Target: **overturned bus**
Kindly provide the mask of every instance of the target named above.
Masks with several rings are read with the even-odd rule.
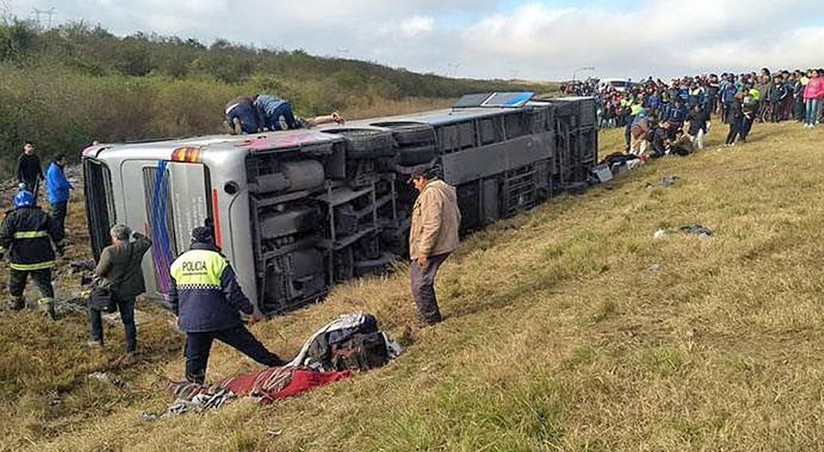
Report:
[[[406,254],[411,207],[416,193],[407,182],[409,173],[421,165],[439,168],[444,180],[457,188],[464,232],[530,208],[559,192],[585,187],[596,160],[597,136],[593,98],[534,100],[531,93],[488,93],[463,96],[451,109],[360,121],[320,128],[236,136],[224,135],[130,144],[104,144],[84,149],[83,162],[87,219],[95,258],[109,242],[109,226],[122,222],[151,236],[154,245],[143,261],[148,296],[163,299],[170,289],[169,264],[189,247],[191,229],[203,224],[213,227],[217,244],[234,266],[241,286],[262,313],[274,315],[322,298],[335,283],[370,273],[384,271],[391,262]]]

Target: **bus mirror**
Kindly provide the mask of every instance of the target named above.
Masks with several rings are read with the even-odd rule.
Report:
[[[239,187],[237,183],[233,181],[229,181],[231,182],[227,182],[224,186],[224,190],[227,194],[232,195],[236,194],[239,190]]]

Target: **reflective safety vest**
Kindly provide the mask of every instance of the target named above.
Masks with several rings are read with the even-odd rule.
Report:
[[[252,314],[253,307],[238,285],[232,268],[223,256],[208,245],[195,243],[191,250],[178,257],[172,264],[170,269],[173,285],[171,304],[174,312],[179,317],[181,330],[188,332],[207,332],[236,327],[241,324],[240,311]]]
[[[753,88],[749,90],[749,94],[754,100],[759,101],[761,98],[761,94],[759,90],[754,88]]]
[[[172,263],[171,270],[171,275],[175,280],[178,290],[200,289],[207,290],[212,289],[221,290],[221,276],[224,269],[229,265],[226,261],[219,253],[209,250],[199,250],[195,249],[185,253]]]

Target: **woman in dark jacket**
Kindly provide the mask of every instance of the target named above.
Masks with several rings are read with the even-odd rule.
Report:
[[[144,292],[145,288],[141,265],[143,255],[152,247],[152,242],[144,235],[137,232],[132,232],[126,225],[118,224],[111,228],[110,233],[113,244],[103,249],[94,273],[99,280],[99,285],[105,288],[110,287],[114,292],[114,296],[124,326],[126,338],[126,350],[128,354],[134,354],[136,350],[136,327],[134,319],[134,306],[136,296]],[[103,332],[101,314],[99,310],[89,309],[91,339],[89,345],[95,347],[103,347]]]
[[[735,96],[734,101],[730,104],[726,114],[726,120],[729,125],[729,131],[726,140],[726,146],[734,146],[736,139],[741,131],[743,118],[742,102],[744,94],[740,93]]]

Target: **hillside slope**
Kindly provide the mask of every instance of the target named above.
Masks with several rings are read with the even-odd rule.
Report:
[[[182,376],[181,337],[157,308],[138,306],[153,315],[138,331],[144,362],[126,367],[113,363],[123,339],[119,328],[109,328],[109,350],[91,358],[83,348],[85,328],[79,313],[52,325],[34,314],[0,314],[0,397],[0,432],[7,450],[241,450],[820,450],[824,445],[821,426],[824,324],[820,267],[824,249],[818,233],[824,213],[821,145],[824,129],[806,130],[793,123],[755,126],[749,145],[719,149],[721,130],[712,130],[709,149],[688,158],[666,158],[580,196],[558,198],[528,213],[474,234],[444,266],[437,286],[446,322],[426,331],[413,328],[414,312],[404,273],[358,281],[337,288],[325,302],[254,327],[254,333],[281,355],[292,355],[312,331],[339,313],[362,310],[376,314],[383,327],[407,343],[406,352],[393,364],[265,409],[239,401],[215,412],[147,422],[140,419],[140,412],[162,412],[173,398],[161,390],[164,381]],[[211,379],[258,367],[228,348],[216,345],[208,371]],[[655,241],[653,232],[698,222],[716,231],[713,238],[676,234]],[[620,130],[602,133],[602,155],[620,147]],[[106,370],[121,383],[114,386],[85,377],[95,370]],[[674,186],[661,186],[661,177],[679,175]]]

